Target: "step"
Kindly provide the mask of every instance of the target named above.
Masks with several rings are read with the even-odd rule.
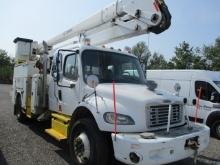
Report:
[[[54,113],[52,113],[51,126],[51,128],[49,129],[47,129],[44,131],[53,137],[57,140],[59,141],[67,139],[68,133],[68,132],[70,117],[60,114]]]
[[[52,112],[52,117],[62,121],[66,123],[68,123],[71,119],[71,118],[61,114],[53,113]]]
[[[28,114],[25,115],[30,119],[32,119],[32,116]]]
[[[68,138],[62,134],[51,128],[52,129],[46,129],[45,132],[56,139],[56,140],[60,141],[65,140]]]

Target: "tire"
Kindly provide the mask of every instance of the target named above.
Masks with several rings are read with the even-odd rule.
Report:
[[[72,161],[74,165],[108,165],[111,161],[111,154],[109,148],[108,138],[100,131],[99,130],[96,124],[93,120],[88,118],[83,118],[85,119],[80,119],[74,123],[70,131],[69,142],[69,146],[70,154]]]
[[[216,120],[213,124],[212,127],[212,131],[215,137],[220,140],[220,120]]]
[[[17,96],[15,107],[15,111],[14,109],[15,113],[15,115],[18,121],[20,122],[24,122],[26,120],[26,116],[25,115],[22,111],[22,107],[21,98],[20,96]]]

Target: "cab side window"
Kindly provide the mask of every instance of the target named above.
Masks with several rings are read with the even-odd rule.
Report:
[[[75,81],[78,79],[78,68],[77,55],[75,54],[70,54],[72,55],[67,55],[65,59],[64,67],[63,72],[64,72],[63,74],[65,78]]]
[[[214,103],[220,102],[220,97],[218,96],[220,96],[218,92],[212,85],[207,82],[201,81],[196,81],[195,84],[195,92],[197,97],[199,97],[199,91],[201,87],[201,95],[200,99],[207,101],[210,101]]]

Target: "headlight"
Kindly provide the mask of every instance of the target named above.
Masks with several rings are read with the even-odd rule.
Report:
[[[135,125],[135,123],[133,119],[129,116],[121,114],[117,114],[117,124],[120,125]],[[114,120],[115,122],[114,113],[112,112],[108,112],[103,115],[105,122],[110,123],[108,124],[113,124],[115,123]]]

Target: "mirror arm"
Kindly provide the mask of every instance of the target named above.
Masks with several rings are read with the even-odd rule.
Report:
[[[95,95],[95,91],[94,91],[90,94],[85,94],[83,97],[82,101],[84,102],[85,100],[86,99],[93,95],[94,93]]]
[[[83,103],[85,100],[86,99],[90,97],[95,94],[95,91],[94,91],[90,94],[85,94],[82,99]],[[100,97],[103,101],[104,99],[104,98],[96,93],[96,96]]]

